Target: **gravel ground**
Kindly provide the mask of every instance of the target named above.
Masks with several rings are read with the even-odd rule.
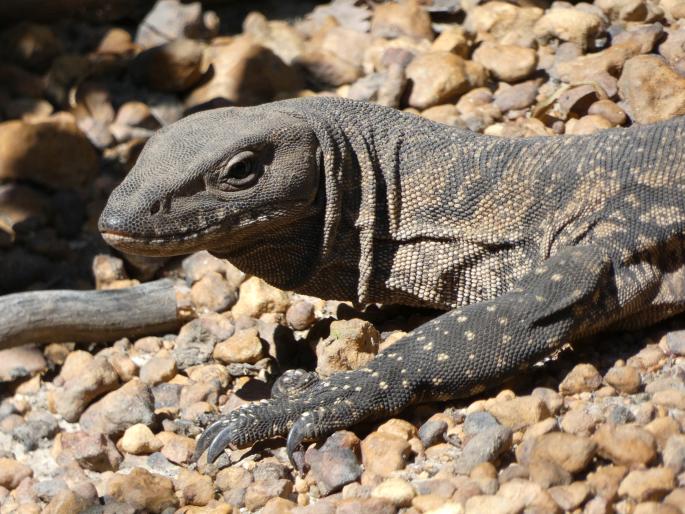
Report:
[[[357,306],[280,291],[205,253],[163,261],[115,255],[97,235],[96,220],[107,196],[130,168],[144,143],[157,129],[191,112],[226,105],[247,105],[302,95],[331,94],[380,103],[464,129],[506,137],[588,133],[613,127],[655,122],[685,113],[685,0],[597,0],[593,3],[428,0],[384,3],[342,0],[319,6],[295,20],[274,20],[254,11],[245,17],[238,35],[226,28],[241,25],[229,5],[216,12],[171,0],[161,0],[139,21],[55,20],[53,24],[17,23],[0,30],[0,293],[56,287],[115,289],[166,275],[186,285],[196,316],[177,333],[103,344],[61,343],[3,351],[0,360],[0,514],[98,512],[364,514],[558,513],[685,514],[685,317],[639,333],[603,336],[576,348],[567,348],[527,374],[469,401],[417,406],[392,419],[336,433],[299,455],[308,471],[301,477],[289,466],[281,440],[262,442],[253,448],[226,452],[213,464],[190,462],[197,436],[209,421],[245,402],[269,397],[270,384],[286,369],[301,367],[326,375],[359,366],[436,313],[386,306]]]

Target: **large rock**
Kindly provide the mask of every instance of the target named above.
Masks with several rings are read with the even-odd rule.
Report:
[[[406,0],[408,1],[398,3],[390,2],[380,4],[375,7],[371,23],[371,31],[373,35],[390,39],[402,36],[406,36],[418,39],[433,39],[433,34],[430,17],[426,11],[420,6],[416,0]]]
[[[153,396],[148,386],[138,379],[133,379],[118,389],[108,394],[92,405],[81,415],[80,420],[81,425],[84,430],[93,433],[99,432],[108,435],[116,436],[124,433],[126,429],[136,424],[140,423],[150,426],[155,420]]]
[[[585,49],[593,46],[593,42],[601,33],[603,29],[602,19],[597,15],[577,9],[558,7],[550,10],[537,22],[534,28],[534,32],[539,41],[544,43],[554,39],[571,42]]]
[[[136,80],[155,90],[165,92],[180,92],[188,89],[197,83],[202,77],[204,71],[202,63],[203,54],[205,47],[203,43],[189,39],[178,39],[171,42],[143,51],[134,58],[130,66],[131,75]]]
[[[408,101],[410,106],[422,109],[456,100],[462,94],[470,89],[469,78],[466,61],[460,57],[450,52],[429,52],[415,58],[406,69],[406,76],[411,82],[411,89]]]
[[[664,120],[685,114],[685,78],[673,70],[659,57],[652,55],[639,55],[626,61],[618,85],[621,97],[628,103],[631,116],[639,123],[651,123]]]
[[[128,474],[114,474],[106,483],[104,495],[106,499],[113,500],[132,505],[139,511],[144,512],[159,513],[178,506],[178,500],[174,493],[173,483],[171,479],[150,472],[141,468],[135,468]]]
[[[543,10],[537,7],[520,7],[510,3],[496,0],[479,5],[469,10],[464,24],[468,31],[475,33],[477,41],[493,39],[504,44],[519,44],[532,41],[534,25],[543,14]]]
[[[481,64],[497,79],[509,82],[517,82],[526,78],[535,71],[537,60],[537,55],[534,49],[513,45],[505,45],[489,42],[485,42],[473,53],[473,60]]]
[[[183,37],[194,38],[209,38],[215,36],[218,32],[219,19],[211,10],[203,14],[200,2],[184,3],[178,0],[159,0],[143,20],[139,27],[135,37],[135,42],[144,48],[151,48]]]
[[[67,113],[62,113],[44,119],[27,121],[16,120],[0,123],[0,180],[27,180],[55,188],[65,188],[82,186],[91,181],[98,172],[98,157],[94,148],[77,126],[74,117]]]
[[[191,93],[187,101],[189,107],[207,102],[216,98],[223,98],[236,105],[251,105],[271,100],[279,94],[290,94],[303,88],[302,78],[295,70],[286,64],[273,52],[248,37],[237,37],[228,41],[218,40],[206,50],[206,60],[212,66],[210,79]]]

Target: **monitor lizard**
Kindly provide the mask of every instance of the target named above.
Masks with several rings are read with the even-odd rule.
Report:
[[[211,462],[228,446],[245,446],[262,439],[286,434],[289,456],[301,444],[362,421],[394,415],[414,402],[460,398],[479,393],[570,343],[602,331],[643,327],[685,310],[685,117],[656,124],[606,130],[591,135],[518,138],[491,137],[428,121],[416,115],[376,105],[331,97],[308,97],[243,108],[223,108],[194,114],[158,131],[147,143],[132,171],[112,193],[99,221],[105,240],[122,251],[151,255],[174,255],[205,249],[278,287],[329,299],[427,306],[447,311],[403,337],[361,368],[323,378],[302,370],[289,370],[274,384],[272,398],[237,408],[208,427],[197,442],[196,457],[206,451]]]

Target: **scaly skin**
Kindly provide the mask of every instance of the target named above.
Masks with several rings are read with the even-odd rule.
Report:
[[[211,462],[229,445],[244,446],[264,438],[287,434],[289,454],[301,443],[369,419],[391,416],[414,402],[461,397],[479,393],[568,343],[605,330],[642,327],[685,310],[685,118],[654,125],[605,131],[589,136],[507,139],[476,135],[383,107],[334,98],[304,98],[245,108],[220,109],[195,114],[161,130],[149,141],[134,169],[113,193],[99,223],[106,240],[123,251],[152,255],[173,255],[206,249],[281,288],[332,299],[428,306],[449,311],[405,336],[362,369],[339,373],[323,381],[308,372],[288,371],[275,386],[272,399],[238,408],[209,427],[198,441],[197,456],[207,450]]]

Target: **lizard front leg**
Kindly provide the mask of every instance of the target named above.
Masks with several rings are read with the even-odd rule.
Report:
[[[527,275],[514,290],[492,300],[467,306],[444,314],[421,326],[381,353],[364,368],[335,374],[323,381],[310,373],[299,371],[289,372],[275,388],[274,398],[238,408],[213,424],[203,433],[197,444],[196,458],[208,448],[207,461],[213,461],[227,445],[243,446],[268,437],[288,434],[287,448],[289,455],[304,441],[318,439],[333,431],[351,426],[365,420],[390,416],[417,401],[443,400],[477,394],[520,369],[524,365],[540,360],[565,342],[571,341],[610,324],[618,311],[612,262],[601,250],[587,246],[563,250]]]

